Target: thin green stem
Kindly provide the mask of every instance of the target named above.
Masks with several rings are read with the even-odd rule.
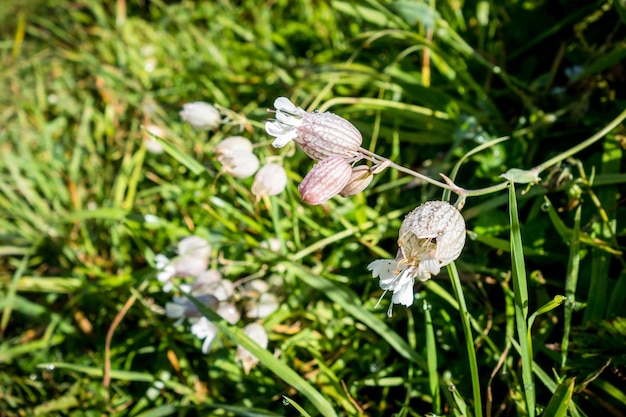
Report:
[[[612,121],[601,130],[586,140],[564,152],[542,163],[534,168],[539,173],[548,168],[568,158],[591,145],[606,135],[623,121],[626,117],[626,110],[624,110]]]

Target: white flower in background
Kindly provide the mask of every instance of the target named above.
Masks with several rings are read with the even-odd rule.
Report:
[[[241,136],[231,136],[221,141],[215,148],[216,159],[222,164],[222,169],[228,174],[238,178],[247,178],[251,176],[257,171],[260,164],[258,159],[253,152],[253,145],[249,140]]]
[[[173,284],[170,279],[175,275],[176,271],[175,267],[171,262],[169,258],[162,254],[157,254],[155,258],[155,266],[157,270],[157,279],[164,284],[162,290],[167,293],[173,288]]]
[[[190,236],[180,240],[177,246],[178,257],[174,260],[175,274],[183,277],[200,275],[202,273],[207,269],[209,262],[209,257],[211,253],[211,246],[206,240],[197,236]]]
[[[146,138],[145,141],[146,150],[153,154],[159,154],[163,153],[164,149],[162,145],[155,137],[164,138],[165,134],[164,129],[156,125],[151,124],[145,127],[146,131],[149,133]]]
[[[398,243],[399,249],[395,260],[376,260],[368,265],[368,270],[372,271],[373,278],[380,278],[381,289],[392,292],[392,303],[388,311],[390,316],[393,304],[412,305],[414,299],[413,286],[415,277],[424,282],[439,273],[441,268],[458,258],[464,246],[466,233],[464,218],[455,207],[444,201],[430,201],[423,204],[408,214],[402,223],[399,234]]]
[[[202,353],[207,354],[218,332],[218,328],[214,324],[204,317],[201,317],[191,325],[191,333],[195,336],[203,341],[202,348]]]
[[[249,300],[246,304],[246,315],[248,318],[259,319],[267,317],[278,309],[278,301],[277,297],[272,293],[266,292],[261,294],[257,299],[253,299]]]
[[[261,348],[266,349],[268,345],[268,336],[263,326],[257,323],[250,323],[244,327],[243,332],[257,343]],[[238,346],[236,357],[236,360],[241,360],[245,372],[247,375],[250,371],[259,361],[256,357],[243,347]]]
[[[222,170],[233,177],[243,179],[250,177],[258,170],[260,163],[258,158],[254,153],[246,151],[231,151],[217,156],[217,160],[222,164]]]
[[[256,174],[251,190],[254,195],[258,197],[276,195],[281,193],[285,189],[287,182],[287,175],[284,169],[281,165],[273,163],[264,165]]]
[[[242,136],[232,136],[224,139],[218,143],[214,149],[215,153],[218,157],[231,154],[238,152],[244,152],[253,153],[253,146],[251,142],[246,138]]]
[[[233,303],[227,302],[221,302],[216,310],[218,314],[231,324],[235,324],[241,319],[241,315],[237,307]]]
[[[180,325],[185,318],[199,317],[201,314],[195,305],[186,297],[182,297],[174,296],[172,302],[165,303],[166,317],[178,319],[174,324],[174,326]],[[218,301],[216,297],[210,294],[200,294],[198,295],[194,295],[196,299],[206,306],[207,308],[214,309],[218,308]]]
[[[183,110],[179,112],[180,117],[194,128],[200,130],[212,130],[218,127],[222,122],[221,116],[218,110],[211,104],[204,102],[191,102],[183,105]]]
[[[310,158],[319,161],[334,156],[339,156],[353,161],[361,158],[360,153],[360,148],[362,141],[362,136],[358,129],[345,119],[332,113],[307,112],[301,108],[295,106],[287,97],[280,97],[275,100],[274,105],[276,112],[276,120],[266,122],[265,127],[267,133],[277,139],[272,142],[272,146],[279,148],[294,140]]]

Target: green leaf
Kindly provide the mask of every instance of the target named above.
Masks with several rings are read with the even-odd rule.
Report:
[[[574,378],[571,378],[559,384],[544,411],[543,415],[553,417],[565,417],[567,414],[567,410],[571,401],[575,382]]]

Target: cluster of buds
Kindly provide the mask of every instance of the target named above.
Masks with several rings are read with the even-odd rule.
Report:
[[[246,138],[242,136],[231,136],[222,140],[214,149],[216,158],[221,165],[223,172],[236,178],[244,179],[256,174],[252,188],[252,192],[255,196],[260,197],[280,194],[287,185],[287,176],[283,167],[275,163],[268,163],[259,170],[260,164],[259,158],[254,154],[252,143]],[[221,118],[220,112],[211,104],[199,101],[185,104],[179,113],[182,119],[197,130],[214,130],[227,121]]]
[[[407,306],[412,306],[414,299],[414,286],[415,278],[425,281],[438,274],[442,268],[458,258],[464,246],[466,235],[465,221],[459,211],[452,205],[444,201],[428,201],[407,214],[401,225],[399,233],[397,257],[393,260],[383,259],[376,260],[370,263],[367,268],[372,272],[374,278],[380,278],[380,287],[384,291],[383,296],[388,290],[392,292],[392,302],[387,312],[391,316],[393,304],[401,304]]]
[[[275,138],[271,145],[280,149],[292,140],[312,159],[317,162],[304,178],[298,188],[303,201],[313,205],[322,204],[337,195],[348,197],[363,191],[371,182],[377,167],[370,167],[363,165],[353,166],[365,157],[361,152],[362,136],[358,129],[345,119],[333,113],[308,112],[296,106],[288,98],[280,97],[274,101],[276,120],[266,122],[265,127],[267,133]]]
[[[177,257],[170,259],[160,253],[156,258],[157,268],[157,279],[163,283],[163,292],[172,292],[174,279],[178,277],[178,288],[180,292],[165,305],[165,314],[170,318],[175,320],[175,327],[187,321],[191,334],[202,341],[202,353],[208,353],[218,333],[217,326],[201,314],[196,305],[189,300],[188,295],[192,296],[206,307],[214,311],[233,325],[239,323],[244,317],[250,321],[243,329],[263,348],[267,347],[268,339],[263,326],[258,322],[278,309],[278,299],[267,282],[258,279],[239,286],[224,278],[218,270],[209,268],[211,248],[207,241],[197,236],[183,238],[177,245]],[[236,358],[242,362],[246,374],[259,361],[246,350],[240,347],[237,352]]]

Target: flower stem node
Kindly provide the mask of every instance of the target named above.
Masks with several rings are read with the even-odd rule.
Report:
[[[279,148],[284,146],[292,140],[296,142],[308,156],[317,161],[321,161],[329,157],[338,156],[349,159],[359,158],[360,154],[359,150],[362,142],[362,136],[358,129],[345,119],[332,113],[308,112],[296,106],[288,99],[284,97],[280,97],[275,100],[274,105],[276,109],[276,120],[266,122],[265,127],[267,133],[276,138],[272,143],[274,147]]]
[[[464,245],[466,235],[465,222],[459,211],[446,201],[430,201],[421,205],[409,213],[402,223],[399,233],[398,243],[399,249],[395,260],[376,260],[369,264],[368,268],[372,273],[374,278],[379,278],[381,288],[384,292],[393,291],[392,303],[388,311],[389,316],[394,303],[409,306],[413,305],[414,295],[413,289],[415,277],[424,282],[439,273],[441,268],[447,265],[459,257]]]

